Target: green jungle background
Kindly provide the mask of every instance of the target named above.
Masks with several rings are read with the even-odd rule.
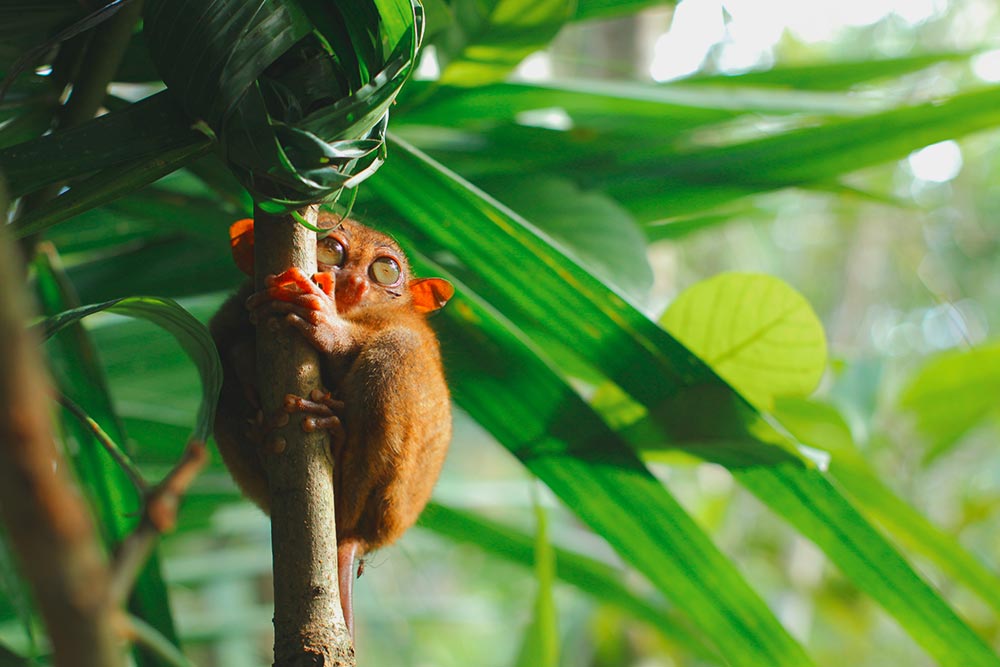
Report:
[[[337,203],[399,237],[423,275],[447,276],[458,296],[436,317],[456,407],[456,436],[433,503],[403,541],[371,556],[356,589],[358,664],[400,667],[905,665],[1000,666],[1000,450],[997,446],[1000,204],[1000,9],[985,0],[937,0],[905,13],[871,2],[871,16],[836,22],[846,3],[801,3],[823,35],[784,30],[748,57],[741,49],[754,12],[780,14],[784,5],[590,0],[427,0],[415,21],[411,2],[261,3],[263,14],[299,5],[300,60],[266,70],[290,45],[271,22],[249,35],[226,21],[251,5],[235,1],[134,3],[106,21],[79,25],[98,6],[72,0],[0,1],[0,74],[12,76],[0,109],[0,168],[11,205],[8,229],[31,254],[29,285],[43,316],[123,297],[169,297],[203,323],[243,279],[229,257],[227,225],[251,212],[248,174],[274,168],[276,209],[337,194],[351,176],[382,166]],[[212,462],[187,495],[178,522],[138,582],[131,610],[188,657],[137,654],[142,664],[270,665],[272,616],[268,520],[238,494],[214,450]],[[124,445],[150,481],[165,475],[212,402],[198,378],[212,366],[185,353],[205,332],[102,312],[54,336],[44,347],[59,388]],[[68,413],[58,412],[65,446],[110,546],[129,531],[139,502],[127,479]],[[46,664],[46,636],[10,555],[0,549],[0,666]],[[369,151],[339,172],[319,171],[314,135]],[[682,13],[700,7],[723,27],[701,47],[684,41]],[[63,92],[68,84],[108,113],[95,121],[75,115]],[[137,300],[150,306],[160,321],[182,317],[165,301]],[[368,130],[390,105],[388,135]],[[683,76],[656,83],[650,72],[684,69]],[[240,95],[257,75],[257,107]],[[231,56],[242,68],[210,79]]]

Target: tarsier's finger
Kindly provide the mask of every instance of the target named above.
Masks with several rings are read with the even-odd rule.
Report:
[[[246,309],[250,311],[254,311],[263,304],[272,300],[266,290],[262,291],[256,292],[246,299],[244,303]]]
[[[315,293],[319,291],[317,285],[299,268],[293,267],[277,275],[269,276],[265,277],[265,284],[267,288],[286,288],[293,287],[297,288],[299,292],[306,293]]]
[[[312,320],[312,317],[318,313],[311,309],[304,308],[293,303],[271,300],[267,299],[262,301],[254,308],[250,310],[250,321],[255,324],[268,317],[273,316],[280,316],[288,314],[293,314],[307,320]]]
[[[334,412],[342,412],[345,406],[344,401],[335,399],[333,398],[331,393],[318,389],[314,389],[310,394],[310,398],[314,401],[326,405]]]
[[[324,430],[328,433],[330,440],[330,452],[332,457],[335,461],[339,461],[346,439],[346,433],[342,424],[339,418],[335,416],[327,417],[313,417],[311,416],[304,419],[302,425],[303,431],[310,432]]]
[[[284,410],[287,412],[303,412],[323,417],[327,417],[332,415],[330,408],[326,405],[318,402],[315,402],[293,394],[286,394],[284,401]]]
[[[327,272],[318,272],[313,275],[313,280],[320,289],[325,293],[331,297],[334,293],[335,285],[334,274]]]
[[[317,329],[317,325],[311,318],[318,317],[318,313],[312,312],[307,316],[305,316],[294,313],[289,313],[285,318],[288,323],[299,331],[308,339],[313,339]]]
[[[335,416],[321,417],[310,416],[305,418],[302,423],[302,427],[304,431],[309,432],[320,430],[325,430],[330,431],[332,436],[336,432],[342,432],[342,425],[339,417]]]
[[[310,310],[322,310],[329,302],[329,297],[310,294],[304,294],[277,290],[273,291],[269,290],[268,294],[274,301],[294,304]]]

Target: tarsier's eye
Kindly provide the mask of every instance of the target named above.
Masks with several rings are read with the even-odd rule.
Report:
[[[320,241],[317,247],[317,259],[318,263],[330,266],[342,267],[345,259],[345,249],[341,242],[334,238],[327,238]]]
[[[370,277],[379,284],[385,286],[393,286],[399,283],[402,276],[401,268],[398,262],[391,257],[383,256],[374,260],[369,268]]]

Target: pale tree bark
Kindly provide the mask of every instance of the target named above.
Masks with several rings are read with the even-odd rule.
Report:
[[[275,601],[274,624],[275,628],[274,667],[337,667],[355,665],[353,645],[345,624],[339,598],[332,464],[327,433],[319,431],[306,434],[301,427],[302,414],[292,414],[288,423],[269,434],[265,446],[265,464],[269,477]],[[296,331],[276,316],[257,323],[257,374],[261,404],[265,415],[279,414],[287,393],[306,397],[321,386],[318,352]],[[271,216],[257,209],[254,221],[256,289],[264,289],[263,277],[297,267],[310,276],[316,271],[316,235],[289,216]],[[317,211],[314,206],[301,212],[315,226]]]
[[[51,424],[51,387],[42,362],[37,340],[26,331],[27,311],[18,259],[4,229],[0,229],[0,368],[4,369],[0,377],[0,517],[7,529],[11,546],[49,632],[55,667],[114,667],[125,664],[123,647],[116,624],[121,620],[109,591],[110,572],[85,502],[69,476],[68,465],[56,447]]]

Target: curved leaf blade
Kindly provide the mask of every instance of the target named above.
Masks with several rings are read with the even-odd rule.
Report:
[[[507,447],[575,513],[693,620],[733,666],[809,665],[810,660],[724,555],[626,445],[518,332],[516,328],[473,297],[472,292],[456,281],[459,296],[436,319],[449,366],[453,396],[466,411]],[[435,275],[446,273],[439,267],[434,268]]]
[[[126,297],[102,303],[76,308],[46,319],[41,325],[43,338],[47,338],[62,329],[90,315],[105,311],[147,320],[168,331],[177,341],[195,364],[202,382],[202,396],[192,437],[205,442],[211,433],[222,379],[221,366],[214,343],[206,327],[193,317],[173,300],[159,297]]]
[[[534,548],[534,565],[537,588],[533,615],[529,623],[516,663],[517,667],[559,667],[559,639],[557,615],[553,591],[555,576],[555,552],[549,539],[546,509],[539,503],[536,493],[534,510],[536,521],[536,534]]]
[[[656,410],[657,417],[670,436],[670,444],[702,456],[739,465],[801,458],[794,444],[769,426],[752,407],[704,363],[659,326],[552,245],[527,221],[393,136],[395,152],[385,168],[389,172],[369,185],[395,211],[403,222],[418,233],[424,245],[463,259],[452,270],[506,314],[528,324],[526,330],[544,332],[547,343],[575,346],[587,340],[588,361],[641,403]]]
[[[458,0],[452,3],[455,19],[435,42],[442,68],[438,82],[442,85],[473,86],[501,81],[528,55],[543,48],[573,15],[576,7],[576,0],[489,0],[485,2],[474,0]]]
[[[82,482],[88,492],[108,550],[115,550],[135,528],[141,501],[128,476],[96,441],[92,433],[75,418],[62,413],[62,423],[65,432],[86,445],[76,449],[72,459]],[[123,447],[126,443],[125,431],[112,403],[105,371],[91,337],[77,322],[68,326],[47,345],[54,378],[61,392],[75,401]],[[130,595],[129,607],[153,626],[170,641],[177,643],[177,634],[161,569],[159,550],[154,549],[136,579]],[[48,313],[61,311],[78,302],[54,251],[38,253],[34,265],[37,289],[43,310]],[[161,666],[162,662],[152,653],[136,647],[139,664],[148,667]]]
[[[382,165],[388,109],[412,68],[422,31],[423,12],[417,0],[384,0],[366,5],[350,2],[281,2],[247,3],[242,0],[149,0],[144,25],[152,56],[171,92],[190,118],[204,121],[216,134],[229,167],[266,210],[278,212],[336,198],[344,187],[353,187]]]
[[[849,426],[834,406],[800,399],[782,399],[777,402],[775,417],[805,443],[820,446],[832,453],[829,473],[847,492],[865,514],[882,526],[904,546],[928,558],[944,572],[976,594],[1000,614],[1000,574],[991,571],[952,536],[939,528],[920,512],[900,497],[876,474],[855,445]]]
[[[621,571],[584,555],[554,546],[556,576],[562,581],[574,586],[603,603],[609,604],[656,629],[666,639],[694,655],[719,663],[721,659],[712,653],[698,633],[688,627],[688,621],[675,611],[667,609],[632,592],[623,582],[625,578]],[[453,541],[474,544],[491,554],[528,567],[534,564],[534,546],[532,537],[520,531],[472,513],[432,502],[422,511],[418,524]]]
[[[940,594],[918,575],[893,546],[875,530],[822,472],[780,465],[732,470],[738,481],[820,547],[858,587],[872,595],[940,665],[954,667],[1000,667],[1000,657],[949,607]]]
[[[403,160],[395,152],[391,167],[397,178],[372,183],[401,216],[421,232],[429,251],[436,245],[466,262],[463,269],[490,300],[551,336],[571,341],[577,349],[586,349],[588,360],[650,411],[646,431],[629,430],[643,438],[632,443],[639,448],[701,441],[734,443],[764,453],[770,427],[732,389],[665,332],[651,324],[611,290],[581,270],[557,250],[546,245],[523,220],[440,167],[408,149]],[[885,606],[922,645],[936,657],[951,660],[956,655],[947,645],[951,631],[982,666],[998,659],[891,546],[821,474],[786,456],[785,461],[758,459],[755,466],[728,460],[720,461],[777,512],[825,550],[852,579]],[[927,607],[916,615],[902,604],[898,590],[908,590]],[[867,551],[853,552],[861,538],[868,542]],[[510,288],[511,276],[531,277],[519,280],[515,291]]]

